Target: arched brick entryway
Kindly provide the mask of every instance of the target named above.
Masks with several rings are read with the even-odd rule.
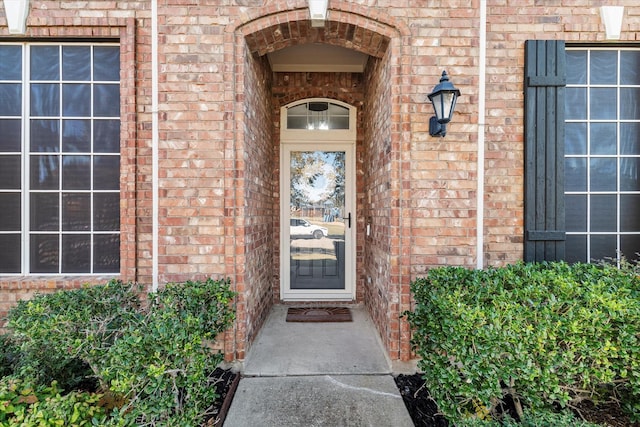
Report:
[[[226,129],[235,136],[229,139],[225,152],[228,187],[225,196],[225,232],[228,242],[225,257],[229,275],[235,279],[239,293],[237,324],[232,341],[236,344],[226,352],[239,359],[255,337],[273,303],[279,301],[278,241],[279,107],[295,100],[316,97],[336,99],[358,107],[357,176],[357,300],[367,306],[391,359],[410,359],[409,327],[399,315],[410,306],[408,244],[410,232],[402,227],[402,214],[408,199],[403,171],[409,160],[410,131],[407,108],[402,106],[402,95],[409,84],[407,66],[398,61],[404,48],[408,47],[408,31],[388,16],[378,16],[366,7],[337,1],[331,1],[328,20],[323,28],[313,28],[309,20],[307,1],[288,2],[276,1],[229,27],[227,51],[230,62],[224,73],[229,86],[224,88],[230,109]],[[272,73],[265,54],[287,47],[306,43],[324,43],[356,50],[371,56],[364,73]],[[367,237],[364,231],[367,223],[372,231]]]

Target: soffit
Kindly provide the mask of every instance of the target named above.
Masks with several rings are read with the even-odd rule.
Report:
[[[293,45],[267,54],[271,67],[274,72],[348,72],[363,73],[369,56],[367,54],[343,47],[320,43],[309,43],[307,44]]]

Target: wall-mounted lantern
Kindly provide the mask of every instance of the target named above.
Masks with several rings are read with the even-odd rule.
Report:
[[[453,115],[457,99],[460,95],[460,91],[450,82],[446,71],[443,71],[439,84],[434,87],[433,92],[427,95],[434,108],[435,116],[430,118],[429,127],[429,132],[431,136],[439,136],[444,137],[446,134],[446,125],[451,119]]]

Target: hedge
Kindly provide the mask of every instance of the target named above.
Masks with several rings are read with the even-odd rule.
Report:
[[[413,344],[428,387],[443,413],[453,420],[461,420],[471,415],[481,417],[498,413],[506,397],[512,398],[521,417],[528,411],[569,407],[586,398],[593,401],[618,400],[635,420],[640,416],[640,280],[633,268],[619,269],[611,265],[548,263],[529,264],[521,262],[507,267],[472,270],[460,267],[443,267],[430,270],[427,277],[417,279],[410,284],[415,300],[415,310],[405,313],[413,329]]]

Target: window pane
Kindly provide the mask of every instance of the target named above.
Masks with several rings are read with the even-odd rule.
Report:
[[[287,113],[288,116],[304,116],[306,117],[308,110],[308,105],[309,104],[305,103],[292,107],[288,108]]]
[[[0,189],[7,190],[17,190],[21,189],[21,155],[0,155]]]
[[[566,261],[570,263],[583,262],[587,262],[587,239],[585,235],[567,235],[565,243],[565,255]]]
[[[565,154],[570,155],[582,155],[587,154],[586,144],[587,140],[587,127],[586,123],[566,123],[565,128]]]
[[[96,46],[94,49],[94,80],[101,81],[120,81],[120,55],[118,46]]]
[[[46,156],[30,156],[30,185],[32,190],[59,190],[59,157],[54,155],[50,156]]]
[[[116,234],[110,234],[104,235],[100,234],[98,235],[94,235],[94,273],[119,273],[120,269],[120,236]]]
[[[591,79],[590,84],[617,84],[617,71],[618,61],[617,62],[618,51],[614,50],[594,51],[591,52],[591,63],[590,61],[591,68],[590,72]]]
[[[565,158],[565,191],[587,191],[587,183],[586,176],[587,178],[586,158]]]
[[[90,272],[91,240],[91,235],[62,235],[62,273],[77,273]]]
[[[346,117],[330,117],[329,121],[329,125],[330,129],[349,129],[349,118],[348,116]]]
[[[5,45],[0,47],[0,80],[21,80],[22,68],[22,53],[21,46],[17,45]]]
[[[568,120],[583,120],[587,118],[587,109],[586,107],[587,93],[585,88],[566,88],[565,93],[566,98],[565,107],[565,118]]]
[[[65,193],[62,197],[62,201],[63,205],[62,210],[62,231],[90,231],[91,229],[90,219],[91,213],[90,198],[91,200],[90,194],[86,193]]]
[[[620,158],[620,191],[640,191],[640,158]]]
[[[566,52],[566,62],[567,84],[587,84],[587,51],[572,51],[570,50]]]
[[[88,84],[63,84],[63,117],[87,117],[91,116],[91,86]]]
[[[60,100],[60,89],[58,84],[31,84],[31,115],[36,117],[47,116],[59,116],[60,108],[59,102]]]
[[[21,152],[21,119],[0,119],[0,136],[0,152]]]
[[[63,152],[90,152],[91,148],[91,120],[63,120],[62,147]]]
[[[620,134],[621,154],[625,155],[628,154],[640,154],[640,123],[620,123]]]
[[[590,161],[590,191],[616,191],[616,163],[617,163],[615,158],[592,158]]]
[[[620,219],[621,223],[620,226],[622,232],[635,232],[640,231],[640,195],[636,194],[632,195],[620,195]]]
[[[287,128],[290,129],[306,129],[307,127],[307,120],[306,116],[302,117],[293,117],[289,116],[287,119]]]
[[[94,116],[99,117],[119,117],[120,113],[120,106],[119,85],[111,84],[96,84],[94,87]]]
[[[82,189],[87,190],[91,190],[91,160],[90,156],[69,155],[67,156],[63,156],[62,185],[63,190],[78,190]]]
[[[32,193],[30,197],[30,231],[59,231],[59,200],[58,193]]]
[[[591,261],[609,261],[617,259],[617,241],[615,235],[591,235]]]
[[[59,80],[59,46],[31,46],[31,80]]]
[[[59,239],[58,235],[31,235],[30,242],[30,273],[58,273],[59,251],[58,243]]]
[[[0,273],[5,274],[17,274],[21,273],[21,266],[20,264],[22,247],[21,242],[21,236],[18,234],[0,234],[0,258],[3,262],[0,262]]]
[[[640,257],[640,235],[620,235],[620,247],[621,253],[627,260],[632,261],[637,261]]]
[[[59,124],[59,120],[35,119],[30,120],[30,148],[31,152],[43,152],[48,153],[59,152],[59,136],[60,138]]]
[[[565,212],[565,221],[566,231],[572,232],[587,231],[587,195],[566,195]]]
[[[90,46],[63,46],[62,51],[62,76],[63,80],[89,81],[91,76],[91,68]]]
[[[2,207],[0,210],[0,231],[21,231],[21,193],[0,193],[0,206]]]
[[[591,207],[590,211],[591,215],[591,231],[598,232],[610,231],[615,232],[617,224],[616,215],[616,195],[591,195]]]
[[[118,231],[120,228],[120,210],[119,212],[120,197],[119,193],[96,193],[94,196],[94,231]]]
[[[94,189],[99,190],[119,190],[120,168],[119,156],[94,156]]]
[[[590,88],[590,115],[591,119],[603,120],[604,119],[615,119],[617,112],[617,94],[615,88]]]
[[[591,123],[590,127],[591,133],[591,148],[591,154],[596,154],[615,155],[617,151],[616,145],[617,133],[615,123]]]
[[[94,123],[94,152],[103,153],[120,153],[120,120],[96,120]]]
[[[626,88],[622,87],[624,88],[620,88],[620,96],[621,98],[620,103],[621,119],[626,120],[640,120],[640,88]]]
[[[624,51],[624,49],[621,53],[621,84],[626,85],[640,85],[640,51]]]
[[[22,100],[22,89],[20,84],[6,83],[0,83],[0,116],[21,116]]]

